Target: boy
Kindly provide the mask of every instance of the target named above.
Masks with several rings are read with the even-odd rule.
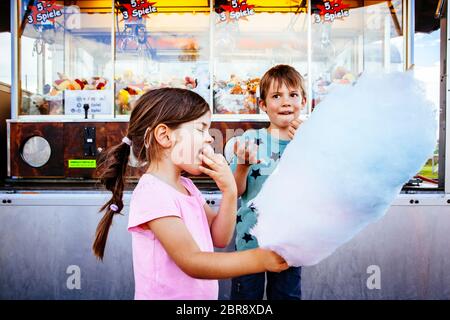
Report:
[[[246,207],[249,203],[259,192],[264,182],[275,168],[285,148],[294,135],[301,122],[298,117],[306,102],[306,93],[302,76],[293,67],[286,65],[277,65],[266,72],[260,81],[260,98],[259,105],[262,110],[266,112],[270,120],[270,124],[268,128],[257,130],[249,130],[236,140],[234,147],[234,155],[230,163],[236,182],[238,190],[238,196],[241,196],[241,206],[237,214],[236,235],[236,250],[240,251],[258,247],[257,239],[248,232],[256,223],[257,217],[252,208]],[[266,292],[268,300],[301,300],[301,267],[292,267],[282,272],[278,273],[267,272],[267,288]],[[264,290],[266,273],[259,273],[232,279],[231,300],[262,300],[264,296]]]

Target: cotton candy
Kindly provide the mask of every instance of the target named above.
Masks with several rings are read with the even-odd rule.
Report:
[[[333,253],[338,247],[350,240],[365,227],[383,216],[406,182],[417,173],[432,154],[436,144],[436,111],[431,102],[427,101],[423,86],[408,72],[371,75],[362,75],[354,86],[349,85],[336,88],[315,109],[308,120],[303,123],[283,154],[278,167],[266,181],[260,192],[250,205],[254,205],[258,214],[258,222],[250,232],[257,237],[260,247],[272,249],[284,257],[290,266],[308,266],[316,264]]]

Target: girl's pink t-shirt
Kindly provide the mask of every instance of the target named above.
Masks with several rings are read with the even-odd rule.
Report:
[[[169,216],[176,216],[181,218],[190,232],[200,249],[205,252],[213,252],[213,245],[209,226],[203,206],[206,202],[201,193],[189,178],[181,177],[181,182],[189,192],[190,196],[182,193],[158,178],[150,174],[143,174],[131,197],[128,228],[132,235],[132,245],[135,286],[135,299],[184,300],[218,300],[218,281],[192,278],[181,270],[170,257],[151,230],[145,230],[142,225],[154,219]]]

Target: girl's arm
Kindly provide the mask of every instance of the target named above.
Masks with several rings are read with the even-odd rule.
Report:
[[[179,217],[171,216],[167,216],[150,221],[146,224],[152,231],[160,242],[168,254],[174,261],[180,269],[191,277],[203,279],[217,279],[228,278],[267,271],[280,272],[288,268],[287,264],[282,257],[271,251],[258,248],[244,251],[227,253],[203,252],[201,251],[183,222]]]
[[[211,232],[211,236],[213,241],[214,246],[221,248],[226,247],[232,238],[236,222],[237,200],[237,188],[231,170],[222,154],[215,154],[209,149],[205,149],[201,157],[204,165],[199,166],[200,171],[208,175],[213,178],[222,193],[221,205],[217,214],[206,204],[204,206]]]
[[[225,248],[229,243],[232,239],[236,221],[237,201],[237,197],[236,192],[224,192],[222,195],[221,204],[219,209],[217,213],[207,204],[204,205],[205,212],[207,216],[210,228],[214,246],[220,248]]]

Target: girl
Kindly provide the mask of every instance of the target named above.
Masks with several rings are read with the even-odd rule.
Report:
[[[241,275],[268,271],[279,272],[288,268],[286,262],[275,252],[258,248],[241,252],[225,253],[215,253],[212,246],[225,247],[232,238],[236,217],[237,189],[232,172],[223,156],[213,152],[211,145],[213,140],[208,131],[211,121],[209,105],[202,97],[192,91],[173,88],[163,88],[147,92],[138,101],[131,114],[127,135],[123,138],[122,143],[113,147],[104,154],[99,168],[102,183],[112,192],[112,198],[101,208],[106,211],[97,228],[93,249],[96,256],[102,260],[108,232],[114,214],[120,213],[123,208],[124,175],[129,158],[148,166],[146,173],[141,177],[131,197],[128,228],[132,235],[133,262],[136,299],[218,299],[218,281],[211,279],[229,278]],[[183,171],[193,175],[207,174],[215,181],[223,196],[219,211],[215,213],[206,203],[200,192],[190,179],[180,176]]]

